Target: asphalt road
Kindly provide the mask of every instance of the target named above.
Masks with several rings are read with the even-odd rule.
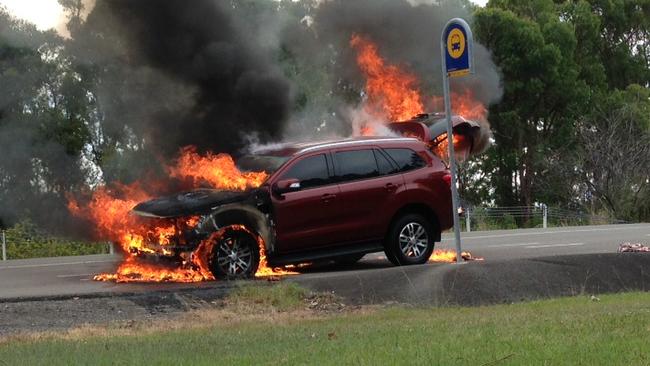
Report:
[[[100,293],[128,293],[203,287],[227,286],[220,283],[179,284],[119,284],[92,281],[93,274],[113,271],[121,258],[104,254],[95,256],[66,257],[43,259],[17,260],[0,262],[0,300],[85,295]],[[463,251],[471,251],[474,256],[484,257],[486,261],[528,258],[559,255],[602,253],[612,253],[616,251],[619,243],[628,241],[650,244],[650,224],[634,224],[628,225],[590,226],[462,233]],[[353,276],[362,271],[389,271],[391,266],[381,254],[370,254],[354,267],[345,270]],[[339,276],[343,273],[341,269],[326,267],[309,269],[300,277],[325,277],[335,274]],[[437,249],[453,249],[455,244],[451,235],[446,234]],[[428,265],[424,270],[437,271],[441,265]]]

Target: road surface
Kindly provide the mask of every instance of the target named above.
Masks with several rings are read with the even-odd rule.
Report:
[[[177,284],[118,284],[92,281],[94,274],[113,271],[121,259],[117,256],[105,255],[90,256],[49,258],[0,262],[0,301],[19,298],[71,296],[101,293],[125,293],[184,288],[210,287],[219,286],[219,283]],[[619,243],[628,241],[650,244],[650,224],[632,224],[626,225],[591,226],[462,233],[463,250],[472,252],[474,256],[484,257],[486,261],[560,255],[599,253],[611,253],[616,251]],[[391,266],[381,253],[367,255],[357,266],[347,270],[352,275],[359,271],[384,271]],[[335,272],[330,268],[315,268],[300,276],[311,277],[327,276]],[[442,242],[437,245],[437,249],[453,249],[455,245],[451,235],[443,235]],[[335,273],[340,276],[341,270],[337,269]],[[430,265],[433,272],[437,265]]]

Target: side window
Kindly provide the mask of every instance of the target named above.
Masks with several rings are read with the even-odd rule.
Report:
[[[387,175],[397,173],[399,170],[395,168],[391,162],[379,151],[377,150],[373,150],[375,155],[376,160],[379,168],[379,173],[382,175]]]
[[[370,178],[379,176],[379,171],[375,157],[372,149],[367,149],[365,150],[347,151],[335,153],[338,170],[338,177],[341,182]]]
[[[389,148],[384,150],[397,164],[399,168],[400,172],[403,172],[417,169],[426,166],[426,162],[414,151],[410,149],[398,148]]]
[[[332,183],[329,176],[325,154],[321,154],[302,159],[293,165],[287,172],[283,174],[282,179],[298,179],[300,182],[303,189],[321,186]]]

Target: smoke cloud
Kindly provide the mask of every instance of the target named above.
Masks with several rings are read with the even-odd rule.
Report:
[[[355,62],[353,50],[343,45],[349,44],[351,34],[358,33],[366,36],[378,44],[383,55],[392,62],[405,65],[419,76],[424,90],[430,94],[441,94],[441,66],[440,37],[442,29],[448,20],[455,17],[463,18],[471,22],[469,10],[457,1],[434,1],[357,0],[353,1],[331,0],[323,3],[316,15],[316,31],[326,42],[340,45],[342,66],[342,76],[357,81],[360,76],[357,68],[350,64]],[[474,53],[476,68],[476,74],[458,83],[471,84],[477,98],[487,105],[498,101],[502,95],[499,73],[487,49],[479,44],[475,44]]]
[[[398,64],[416,75],[421,82],[420,87],[425,96],[442,95],[440,36],[442,29],[448,20],[454,17],[461,17],[471,22],[470,10],[459,1],[405,0],[325,0],[318,6],[308,24],[301,25],[309,28],[309,32],[289,31],[287,46],[311,64],[331,64],[331,86],[336,90],[340,85],[355,85],[347,90],[338,90],[344,108],[349,107],[351,100],[359,99],[358,95],[345,95],[352,90],[361,90],[365,81],[356,63],[356,51],[349,45],[352,34],[359,34],[378,44],[381,55],[391,64]],[[475,74],[461,79],[452,79],[452,90],[471,89],[474,97],[488,107],[501,99],[503,92],[498,69],[492,60],[490,52],[483,46],[474,42]],[[439,104],[429,99],[426,106],[432,112],[441,110]],[[345,113],[338,113],[339,118],[345,118]]]
[[[166,157],[173,156],[182,146],[193,145],[200,151],[232,151],[243,146],[243,134],[255,133],[262,141],[279,138],[288,117],[291,105],[290,84],[274,64],[270,56],[258,47],[241,22],[246,21],[233,16],[233,9],[225,2],[210,0],[196,0],[189,2],[182,0],[105,0],[97,2],[84,27],[74,37],[87,39],[79,48],[79,52],[92,64],[120,65],[121,70],[109,70],[114,73],[110,83],[99,85],[100,103],[106,106],[106,121],[117,134],[126,125],[137,134],[144,136],[147,145]]]

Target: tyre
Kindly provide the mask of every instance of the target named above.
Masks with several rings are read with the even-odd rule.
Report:
[[[434,229],[430,222],[420,214],[408,214],[399,218],[393,223],[385,240],[385,252],[388,259],[396,266],[407,265],[422,264],[427,262],[433,251],[435,234]]]
[[[336,265],[343,266],[351,266],[355,264],[362,258],[365,256],[365,252],[360,254],[352,254],[339,256],[332,258],[332,260]]]
[[[251,233],[245,230],[227,229],[217,240],[212,250],[209,265],[212,272],[217,279],[240,279],[253,277],[257,270],[259,263],[259,250],[257,238]]]

